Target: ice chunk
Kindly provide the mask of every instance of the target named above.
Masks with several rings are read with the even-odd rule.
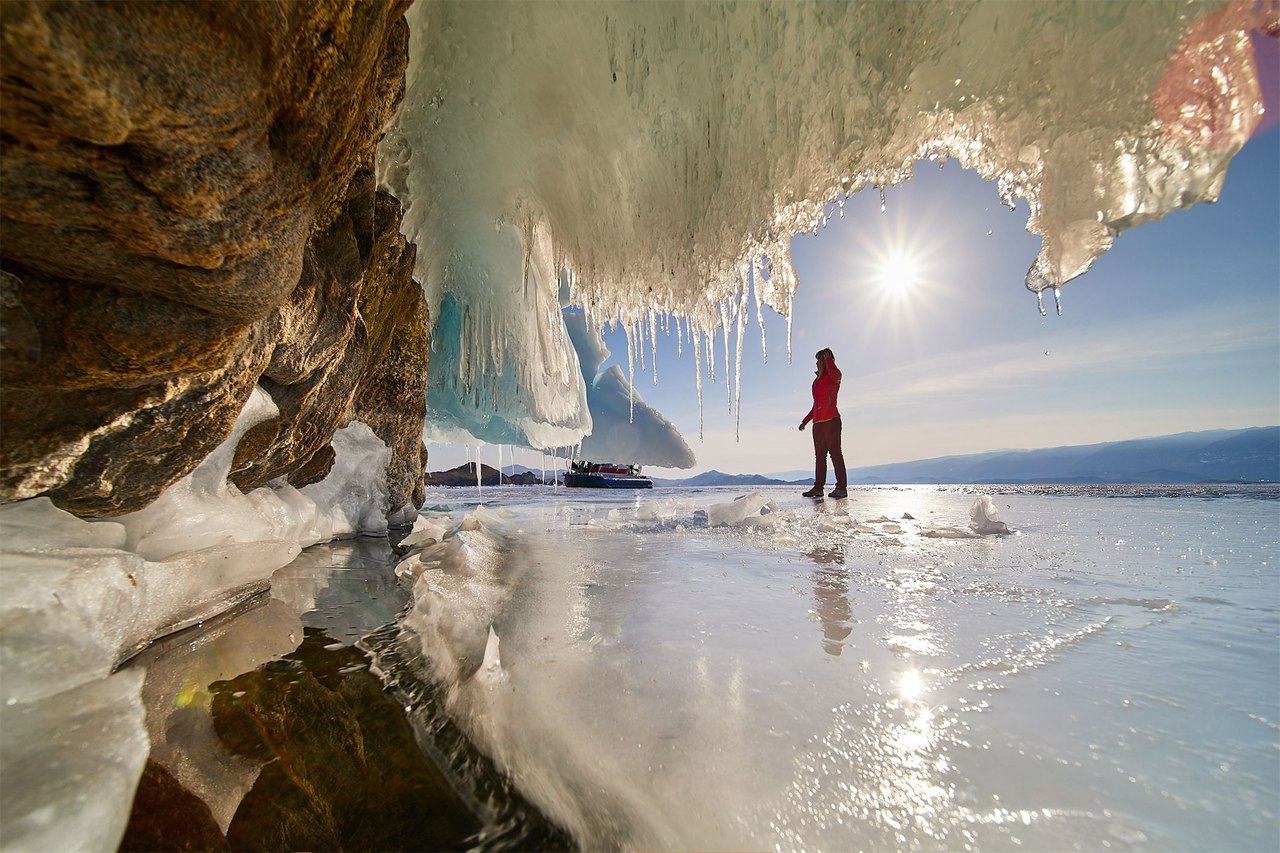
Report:
[[[420,515],[415,521],[410,533],[401,540],[400,546],[407,547],[442,541],[449,527],[435,519]]]
[[[1005,523],[999,520],[997,511],[989,495],[981,495],[972,506],[970,512],[970,529],[976,533],[985,535],[996,534],[1009,534],[1011,531]]]
[[[131,671],[88,682],[82,686],[41,700],[0,707],[0,725],[3,729],[4,759],[0,766],[0,787],[3,791],[3,810],[0,814],[0,849],[14,851],[115,850],[125,829],[135,788],[148,754],[148,743],[140,694],[143,672]]]
[[[503,669],[499,652],[500,641],[491,624],[489,630],[482,664],[475,677],[480,680],[488,687],[498,686],[506,680],[506,673]]]
[[[711,505],[707,511],[709,526],[770,526],[783,516],[778,511],[777,505],[759,491],[735,498],[732,502]]]
[[[42,497],[7,505],[3,508],[3,538],[0,543],[6,551],[37,551],[54,547],[65,548],[69,547],[115,549],[124,548],[127,533],[122,525],[110,521],[92,522],[83,520],[69,513],[57,509],[48,498]]]

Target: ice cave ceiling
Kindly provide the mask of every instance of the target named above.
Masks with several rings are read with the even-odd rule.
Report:
[[[790,236],[821,227],[833,203],[857,191],[906,181],[920,159],[952,158],[998,184],[1005,202],[1029,210],[1027,228],[1044,240],[1025,282],[1035,292],[1056,287],[1085,272],[1119,232],[1218,194],[1228,160],[1247,139],[1263,111],[1250,31],[1277,30],[1277,4],[1233,3],[443,3],[419,2],[408,11],[411,33],[405,101],[379,152],[379,178],[407,206],[401,231],[418,245],[416,276],[424,285],[431,315],[450,329],[432,344],[428,434],[549,446],[570,444],[589,425],[559,312],[558,272],[567,268],[573,284],[568,298],[597,323],[616,322],[641,337],[664,311],[687,317],[697,335],[747,321],[747,293],[785,314],[798,284],[789,259]]]

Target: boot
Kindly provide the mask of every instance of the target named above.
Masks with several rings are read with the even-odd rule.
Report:
[[[847,491],[845,487],[841,486],[838,486],[828,494],[830,498],[837,499],[842,499],[847,498]]]
[[[823,497],[823,493],[822,488],[818,486],[814,486],[809,490],[802,493],[802,496],[813,498],[818,498]]]

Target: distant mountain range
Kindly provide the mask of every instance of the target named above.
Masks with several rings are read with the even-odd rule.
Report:
[[[849,483],[881,484],[1099,483],[1231,483],[1280,481],[1280,425],[1237,430],[1216,430],[1088,445],[1029,450],[1003,450],[848,469]],[[766,475],[733,475],[710,471],[685,480],[654,479],[655,485],[686,486],[811,484],[813,474],[802,469]]]
[[[1121,484],[1150,483],[1175,484],[1280,482],[1280,425],[1236,430],[1215,430],[1088,445],[1028,450],[1003,450],[848,469],[850,484],[885,484],[1098,483]],[[685,479],[651,478],[656,486],[762,486],[812,484],[812,472],[801,469],[773,474],[728,474],[713,470]],[[450,470],[427,474],[427,485],[476,485],[474,462]],[[543,474],[514,464],[503,468],[503,484],[535,484],[543,481]],[[480,466],[483,485],[498,485],[499,471],[486,465]]]
[[[481,464],[480,469],[480,480],[482,485],[490,486],[503,485],[534,485],[541,482],[540,477],[528,469],[516,470],[517,466],[510,466],[500,475],[498,470],[490,466]],[[475,486],[477,481],[475,463],[466,463],[446,471],[430,472],[425,477],[425,486]]]

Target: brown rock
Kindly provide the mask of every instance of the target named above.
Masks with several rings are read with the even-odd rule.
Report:
[[[373,241],[359,306],[369,333],[369,356],[355,401],[355,417],[368,425],[392,450],[387,472],[391,512],[411,502],[415,508],[421,506],[425,495],[423,477],[427,459],[421,435],[426,412],[425,392],[429,357],[428,312],[420,286],[412,278],[416,250],[399,233],[401,210],[399,203],[385,191],[378,191],[373,206]]]
[[[218,851],[228,849],[226,840],[206,804],[183,786],[161,764],[148,760],[138,786],[128,824],[119,847],[120,851]]]
[[[13,0],[0,8],[0,227],[5,235],[0,250],[0,424],[0,501],[48,493],[63,507],[84,515],[112,515],[142,507],[203,459],[225,436],[260,375],[283,410],[274,435],[255,436],[262,458],[240,459],[240,478],[248,483],[317,459],[334,427],[343,424],[368,361],[355,308],[363,266],[373,254],[370,182],[351,179],[370,163],[378,137],[402,95],[407,51],[406,2],[237,2],[53,3]]]

